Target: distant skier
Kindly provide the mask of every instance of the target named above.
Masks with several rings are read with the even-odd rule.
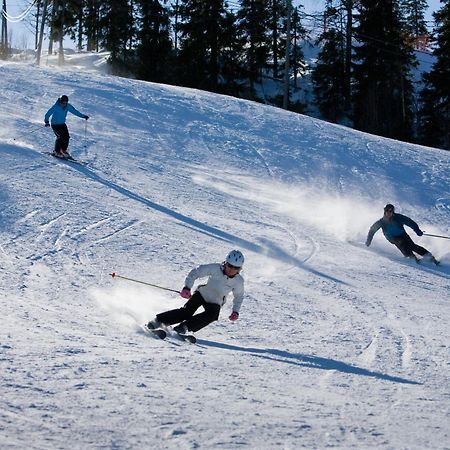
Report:
[[[410,237],[405,231],[404,226],[405,225],[413,229],[418,236],[422,236],[423,232],[419,228],[418,224],[408,217],[394,212],[395,208],[392,204],[387,204],[384,208],[384,214],[382,218],[377,221],[370,227],[366,241],[366,246],[370,246],[375,233],[381,228],[385,237],[390,243],[395,245],[402,253],[406,257],[413,258],[419,263],[419,259],[414,255],[414,252],[428,259],[436,264],[440,264],[431,253],[426,249],[414,243]]]
[[[67,113],[69,112],[88,121],[89,116],[83,114],[73,107],[68,101],[69,100],[67,95],[62,95],[50,109],[49,109],[45,115],[45,125],[46,127],[50,126],[49,120],[51,116],[51,126],[56,136],[56,139],[54,149],[54,155],[61,158],[71,158],[70,154],[67,151],[70,137],[66,123],[65,124]]]
[[[156,329],[166,325],[180,324],[173,329],[181,335],[185,335],[190,331],[195,332],[203,328],[212,322],[218,320],[221,307],[225,304],[226,297],[229,293],[233,293],[233,307],[229,320],[234,321],[238,319],[244,295],[244,280],[240,274],[244,261],[244,255],[238,250],[232,250],[227,256],[225,262],[201,265],[190,271],[185,280],[184,286],[180,293],[182,297],[188,300],[182,308],[172,310],[157,314],[155,319],[146,324],[149,329]],[[194,284],[195,280],[200,278],[208,278],[207,282],[199,286],[191,296],[191,290]],[[204,311],[198,314],[194,315],[199,307],[203,307]]]

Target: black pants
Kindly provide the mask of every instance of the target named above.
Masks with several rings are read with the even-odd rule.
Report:
[[[195,332],[206,326],[212,322],[218,320],[220,309],[220,305],[206,302],[197,290],[182,308],[176,309],[161,313],[156,316],[157,320],[167,325],[171,325],[183,322],[187,326],[188,330]],[[201,306],[204,308],[204,312],[194,315],[196,311]]]
[[[414,257],[413,252],[414,252],[422,256],[429,254],[428,250],[414,243],[410,237],[406,232],[405,234],[388,240],[397,247],[402,253],[406,257]]]
[[[67,151],[70,137],[67,126],[66,124],[59,124],[55,125],[52,125],[52,128],[56,137],[55,143],[54,150],[57,154],[60,150],[65,151]]]

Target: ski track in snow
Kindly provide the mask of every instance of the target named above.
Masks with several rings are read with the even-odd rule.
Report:
[[[2,320],[0,339],[0,437],[2,448],[117,448],[209,448],[213,449],[370,448],[445,449],[450,439],[449,345],[450,241],[419,238],[444,261],[440,268],[407,262],[378,233],[368,250],[363,244],[368,228],[379,217],[384,203],[393,201],[403,213],[410,215],[430,234],[449,234],[449,153],[383,139],[262,105],[199,91],[73,71],[0,63],[0,76],[6,88],[0,92],[0,116],[6,125],[0,131],[0,268]],[[218,321],[197,333],[198,345],[188,345],[171,339],[165,342],[146,334],[140,326],[162,310],[183,305],[175,295],[109,277],[111,271],[179,290],[189,269],[203,262],[219,261],[233,247],[245,252],[246,295],[239,321],[229,324],[230,300],[225,306]],[[61,92],[67,93],[75,107],[90,115],[86,137],[83,121],[69,115],[72,155],[86,161],[87,167],[59,161],[42,154],[54,145],[52,133],[42,125],[43,114]]]

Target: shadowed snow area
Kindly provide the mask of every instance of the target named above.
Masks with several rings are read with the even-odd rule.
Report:
[[[441,266],[408,261],[378,231],[369,249],[364,244],[369,226],[381,217],[385,203],[394,203],[398,212],[413,218],[426,233],[450,236],[450,153],[385,139],[263,105],[204,92],[113,77],[93,71],[94,58],[77,56],[77,69],[40,68],[24,64],[0,62],[0,308],[0,440],[2,449],[195,449],[393,448],[422,449],[450,448],[450,240],[407,233],[441,260]],[[183,305],[183,299],[175,293],[109,276],[111,272],[179,291],[189,270],[199,264],[222,261],[233,247],[245,253],[246,294],[238,322],[230,323],[231,300],[223,308],[219,320],[197,333],[197,346],[172,339],[163,342],[145,333],[140,327],[159,312]],[[44,127],[44,112],[64,93],[79,111],[90,116],[88,122],[69,114],[70,153],[86,165],[60,161],[44,153],[53,150],[53,130]]]

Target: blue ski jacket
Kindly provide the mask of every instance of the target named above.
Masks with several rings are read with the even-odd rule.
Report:
[[[384,217],[380,219],[376,222],[370,227],[366,241],[366,245],[369,246],[372,241],[374,234],[381,228],[385,237],[388,241],[406,234],[404,227],[405,225],[411,228],[418,234],[420,233],[420,229],[417,223],[408,217],[400,214],[394,213],[391,220],[389,221]]]
[[[75,115],[82,118],[86,118],[87,116],[83,114],[76,109],[69,103],[64,108],[62,105],[59,99],[58,99],[53,106],[49,109],[45,115],[45,123],[48,123],[51,115],[51,125],[60,125],[65,123],[66,119],[67,113],[70,112]]]

